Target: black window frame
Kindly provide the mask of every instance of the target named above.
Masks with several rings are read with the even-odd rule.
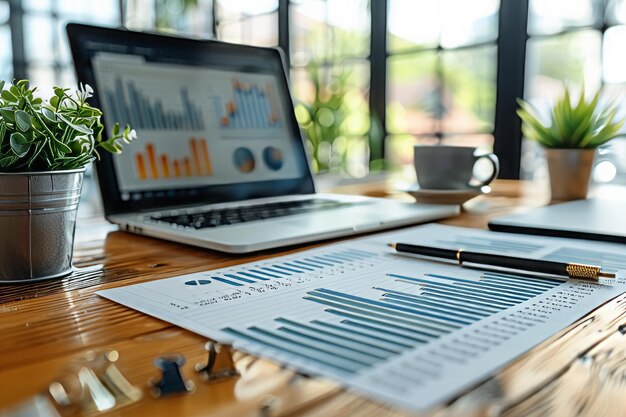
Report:
[[[520,162],[522,142],[521,124],[515,113],[517,97],[523,97],[524,89],[524,72],[526,61],[526,44],[528,40],[528,22],[529,0],[501,0],[498,19],[496,86],[496,96],[494,130],[494,151],[501,161],[500,178],[518,179],[520,175]],[[388,0],[370,0],[371,31],[370,40],[370,54],[367,58],[370,66],[369,112],[372,125],[378,125],[376,129],[369,130],[370,161],[384,159],[385,155],[385,142],[388,135],[386,119],[387,95],[387,66],[389,55],[387,48],[387,26]],[[25,53],[23,20],[25,13],[21,0],[0,0],[8,2],[10,9],[10,24],[12,48],[13,74],[14,79],[27,78],[27,62]],[[290,51],[290,0],[278,0],[278,46],[286,52]],[[118,5],[120,12],[120,26],[125,26],[125,0],[119,0]],[[216,37],[216,28],[215,0],[213,6],[213,32],[211,36]],[[284,53],[286,70],[291,68],[289,53]]]

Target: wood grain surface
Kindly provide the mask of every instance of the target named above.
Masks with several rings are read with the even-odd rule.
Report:
[[[202,337],[119,305],[95,295],[98,290],[227,266],[285,254],[324,244],[307,245],[240,256],[235,256],[125,233],[97,218],[80,221],[76,234],[75,260],[76,272],[64,279],[25,285],[5,285],[0,287],[0,409],[16,404],[46,390],[49,384],[67,373],[69,365],[89,351],[115,349],[120,355],[117,365],[130,382],[146,393],[140,401],[98,415],[143,416],[403,416],[408,414],[338,388],[332,381],[309,378],[269,362],[236,352],[234,356],[241,376],[220,382],[206,383],[192,368],[207,359]],[[626,416],[626,325],[626,296],[621,295],[530,351],[489,379],[444,407],[430,412],[434,416]],[[442,223],[483,228],[490,217],[543,205],[548,201],[545,185],[515,181],[497,181],[490,195],[477,198],[466,205],[462,215]],[[156,356],[174,352],[183,354],[187,360],[182,373],[196,385],[195,393],[157,399],[148,394],[147,379],[160,377],[152,362]],[[389,183],[343,187],[335,191],[408,199],[405,195],[389,192]]]

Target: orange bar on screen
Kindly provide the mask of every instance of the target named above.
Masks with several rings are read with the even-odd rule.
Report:
[[[146,150],[148,154],[149,163],[150,165],[151,177],[154,179],[158,178],[158,172],[157,163],[154,145],[150,143],[146,145]]]
[[[180,177],[181,175],[181,169],[180,164],[178,160],[174,160],[173,163],[174,174],[176,177]]]
[[[191,164],[189,159],[190,158],[186,157],[184,159],[184,168],[185,176],[192,176]]]
[[[209,155],[208,146],[206,140],[207,139],[201,138],[203,139],[199,139],[202,156],[203,166],[204,164],[204,174],[207,175],[212,175],[212,167]]]
[[[144,180],[147,179],[147,175],[146,170],[144,157],[142,154],[138,153],[135,156],[136,167],[137,171],[137,175],[140,180]]]
[[[237,111],[235,102],[231,101],[227,103],[226,107],[229,114],[232,115]]]
[[[202,175],[202,168],[200,162],[200,153],[198,148],[197,143],[195,138],[191,138],[190,141],[191,153],[193,158],[194,164],[194,174],[197,175]]]
[[[163,154],[160,157],[163,174],[163,176],[166,178],[170,178],[169,163],[167,155]]]
[[[269,102],[271,114],[270,113],[269,120],[270,124],[271,124],[275,123],[278,119],[278,110],[277,105],[274,94],[272,84],[267,84],[266,89],[267,98]]]

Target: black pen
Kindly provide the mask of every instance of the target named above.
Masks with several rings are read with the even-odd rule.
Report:
[[[591,265],[575,263],[569,263],[514,257],[468,251],[422,246],[403,243],[390,243],[389,246],[393,248],[398,252],[458,261],[461,266],[465,263],[469,263],[487,266],[493,266],[525,271],[564,276],[572,278],[592,280],[596,281],[600,278],[615,278],[615,274],[602,271],[602,267]]]

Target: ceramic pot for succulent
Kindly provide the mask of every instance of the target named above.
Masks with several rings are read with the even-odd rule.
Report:
[[[588,191],[594,159],[596,153],[596,149],[545,149],[550,179],[551,192],[553,201],[566,201],[586,198]]]

